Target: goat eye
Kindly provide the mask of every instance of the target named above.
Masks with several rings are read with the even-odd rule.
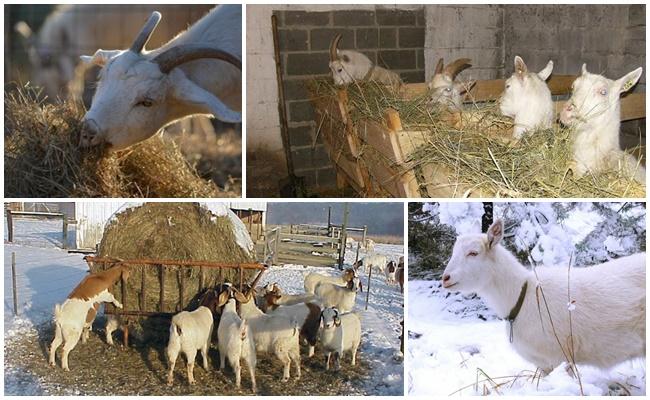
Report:
[[[445,89],[446,92],[451,92],[451,88],[448,87],[446,88]]]
[[[600,95],[605,96],[606,96],[608,92],[607,89],[604,88],[600,90],[599,93]]]
[[[478,255],[478,252],[474,251],[470,251],[467,255],[469,257],[474,257]]]
[[[511,85],[510,84],[506,84],[505,88],[508,89],[509,89]]]
[[[336,71],[340,73],[341,71],[342,73],[342,68],[341,68]]]
[[[144,99],[136,103],[136,106],[150,107],[153,105],[153,101],[150,99]]]

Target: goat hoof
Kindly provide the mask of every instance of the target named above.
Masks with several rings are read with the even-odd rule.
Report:
[[[63,370],[68,372],[71,370],[67,367],[64,367]]]

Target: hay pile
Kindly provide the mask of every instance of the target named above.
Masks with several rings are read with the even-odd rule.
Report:
[[[33,89],[28,87],[5,93],[5,196],[10,197],[216,197],[236,197],[237,193],[221,190],[214,183],[202,179],[193,167],[189,165],[174,142],[159,134],[124,151],[109,153],[102,148],[82,149],[78,146],[81,121],[84,110],[72,102],[44,104]]]
[[[454,197],[468,196],[473,193],[488,194],[499,197],[544,198],[579,197],[645,197],[645,186],[635,181],[630,172],[614,169],[578,178],[572,173],[572,130],[560,127],[532,132],[516,143],[511,138],[512,121],[501,115],[495,103],[474,104],[468,107],[472,110],[460,114],[462,128],[455,128],[449,122],[448,114],[429,107],[427,95],[410,98],[406,98],[395,89],[369,82],[348,86],[348,98],[351,118],[356,122],[371,120],[385,125],[385,109],[392,108],[398,110],[404,130],[424,132],[425,142],[407,159],[408,169],[415,169],[423,196],[428,197],[427,187],[431,184],[452,193]],[[310,91],[315,96],[336,97],[337,88],[328,80],[317,80],[310,83]],[[445,170],[446,177],[434,179],[430,170]],[[362,151],[363,157],[378,157],[367,145]]]
[[[106,226],[97,254],[102,257],[112,257],[124,259],[140,259],[144,258],[242,263],[254,262],[254,258],[237,244],[233,224],[227,216],[219,217],[196,203],[146,203],[142,206],[130,208],[118,214]],[[164,267],[164,296],[163,311],[159,308],[160,292],[160,277],[158,268],[150,266],[133,266],[126,288],[127,294],[126,309],[131,310],[165,312],[179,312],[180,267]],[[183,300],[184,308],[193,303],[200,291],[199,282],[200,268],[182,268],[185,288]],[[237,270],[223,269],[220,277],[220,269],[204,268],[204,287],[209,287],[225,280],[239,283],[239,274]],[[143,268],[145,283],[145,297],[141,298]],[[120,285],[115,289],[116,297],[122,302]],[[252,278],[254,272],[245,273],[245,279]],[[101,270],[104,266],[94,265],[91,270]]]

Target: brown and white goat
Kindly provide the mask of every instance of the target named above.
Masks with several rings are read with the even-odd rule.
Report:
[[[107,270],[90,274],[85,277],[70,294],[62,305],[56,304],[54,310],[55,336],[50,347],[49,362],[51,366],[55,366],[56,351],[63,342],[62,368],[69,372],[68,361],[69,352],[76,346],[89,319],[92,314],[91,310],[95,310],[95,304],[106,302],[113,303],[117,308],[122,308],[122,304],[108,291],[119,279],[128,280],[129,271],[127,266],[120,264]]]
[[[404,260],[402,255],[399,260],[398,266],[395,275],[396,275],[396,279],[399,284],[400,288],[400,290],[403,294],[404,284]]]
[[[442,57],[438,62],[432,78],[428,85],[430,92],[430,97],[429,104],[441,106],[452,111],[460,111],[462,107],[462,101],[463,95],[471,89],[476,82],[472,81],[465,83],[455,81],[457,75],[465,69],[471,67],[470,59],[466,58],[457,59],[445,67]]]
[[[357,51],[349,50],[339,50],[338,45],[342,37],[341,34],[337,34],[330,44],[330,60],[329,65],[335,85],[340,86],[348,85],[355,82],[368,81],[373,81],[382,84],[400,86],[402,81],[399,74],[384,68],[377,66],[365,55]]]

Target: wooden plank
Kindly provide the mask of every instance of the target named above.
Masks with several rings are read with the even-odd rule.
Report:
[[[505,88],[505,79],[497,79],[493,80],[478,80],[464,101],[469,102],[473,101],[478,102],[498,99]],[[562,95],[571,93],[571,85],[578,76],[572,75],[552,75],[547,82],[550,90],[553,95]],[[406,98],[413,98],[425,95],[428,90],[428,83],[416,83],[414,84],[407,84],[402,88],[402,92]]]

